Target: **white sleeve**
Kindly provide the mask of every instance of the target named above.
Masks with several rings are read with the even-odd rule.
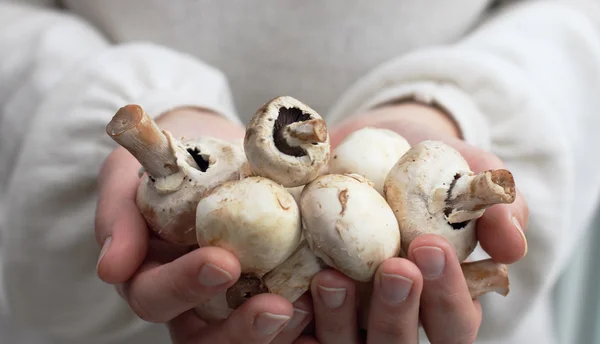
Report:
[[[117,145],[105,134],[105,127],[118,108],[129,103],[141,104],[152,117],[176,106],[196,106],[210,109],[238,123],[226,78],[221,72],[189,56],[149,43],[111,44],[89,24],[67,13],[42,8],[0,3],[0,162],[0,309],[11,317],[64,341],[70,338],[80,343],[123,338],[148,326],[137,318],[112,288],[97,278],[95,267],[99,251],[94,234],[94,217],[97,198],[97,174],[104,159]]]
[[[509,334],[532,305],[553,286],[593,216],[600,193],[600,134],[600,96],[600,7],[598,1],[533,1],[508,6],[491,17],[461,41],[452,45],[428,48],[399,57],[374,70],[347,91],[329,115],[328,121],[335,122],[344,117],[392,100],[413,99],[436,104],[448,110],[456,119],[466,140],[472,144],[490,150],[499,156],[514,173],[517,185],[524,194],[530,207],[528,238],[529,246],[528,254],[522,261],[510,266],[511,292],[506,299],[492,294],[483,297],[484,319],[480,334],[481,339]]]

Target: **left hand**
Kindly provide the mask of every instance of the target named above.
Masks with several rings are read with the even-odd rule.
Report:
[[[418,330],[420,321],[431,343],[473,343],[477,336],[481,321],[481,306],[478,300],[471,299],[459,262],[453,249],[442,237],[434,235],[422,235],[411,243],[407,259],[393,257],[380,265],[375,278],[366,339],[366,344],[403,343],[418,343]],[[338,145],[349,133],[366,126],[386,128],[396,131],[413,145],[424,140],[437,140],[445,142],[459,151],[467,161],[474,172],[503,168],[503,162],[493,154],[472,146],[461,140],[458,128],[446,114],[432,107],[411,102],[379,108],[362,115],[350,118],[331,132],[332,149]],[[358,336],[356,307],[356,283],[336,271],[328,270],[322,272],[313,279],[312,290],[315,318],[315,338],[305,337],[298,339],[297,344],[335,344],[340,343],[357,344],[365,341]],[[515,203],[492,206],[478,221],[477,234],[482,248],[497,262],[511,264],[523,258],[528,250],[524,232],[527,226],[528,212],[527,204],[518,190]]]

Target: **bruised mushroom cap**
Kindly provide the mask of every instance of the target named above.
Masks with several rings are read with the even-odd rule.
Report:
[[[301,197],[301,210],[305,237],[316,256],[322,259],[325,263],[357,281],[370,281],[381,262],[398,254],[400,246],[400,234],[397,221],[391,209],[382,196],[373,188],[371,183],[360,175],[339,175],[331,174],[319,177],[304,188]]]
[[[170,242],[188,245],[196,245],[195,219],[196,207],[203,193],[226,181],[236,180],[240,178],[240,170],[246,159],[242,149],[236,145],[219,139],[206,137],[192,139],[181,142],[176,141],[169,133],[165,131],[173,152],[176,156],[180,172],[164,178],[154,178],[145,173],[138,190],[136,200],[141,213],[154,231],[161,237]],[[189,165],[187,158],[193,157],[194,166]]]
[[[388,129],[369,127],[365,127],[354,132],[347,136],[338,146],[335,150],[329,162],[329,168],[328,172],[332,174],[341,174],[350,173],[362,175],[373,183],[376,190],[383,195],[383,186],[388,173],[405,152],[410,149],[410,145],[406,139],[399,134],[393,131]]]
[[[245,150],[250,167],[255,174],[271,179],[287,187],[294,187],[303,185],[315,179],[326,165],[330,156],[330,148],[329,137],[325,122],[317,112],[301,102],[291,97],[286,96],[276,98],[268,102],[257,111],[251,120],[247,128],[244,143]]]
[[[280,264],[291,255],[299,243],[301,235],[301,220],[299,208],[291,194],[283,187],[277,183],[266,178],[255,176],[236,181],[226,182],[207,193],[198,203],[196,217],[196,230],[198,245],[203,246],[214,246],[221,247],[230,251],[239,259],[241,265],[242,273],[260,277]]]
[[[473,251],[477,243],[474,220],[482,216],[486,208],[494,204],[514,202],[515,193],[514,181],[509,171],[505,170],[486,171],[477,175],[472,172],[468,164],[458,151],[446,144],[436,141],[424,141],[412,147],[389,172],[384,187],[384,196],[394,212],[399,224],[402,235],[402,254],[406,253],[411,242],[419,235],[429,233],[441,235],[454,247],[460,262],[464,261]]]

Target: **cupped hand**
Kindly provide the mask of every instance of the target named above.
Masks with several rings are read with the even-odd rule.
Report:
[[[168,244],[151,234],[136,205],[135,196],[140,181],[137,175],[140,165],[131,154],[122,148],[117,148],[106,160],[102,168],[99,180],[100,195],[96,215],[96,237],[102,248],[97,267],[98,276],[105,282],[116,285],[118,292],[141,319],[150,322],[167,324],[174,344],[227,343],[289,343],[297,338],[311,318],[312,308],[310,300],[302,297],[293,305],[283,298],[276,295],[267,294],[253,297],[223,321],[208,324],[194,312],[194,307],[225,290],[236,282],[240,274],[240,264],[236,257],[226,250],[214,247],[185,247]],[[204,134],[223,139],[241,142],[244,134],[243,128],[232,124],[222,117],[197,109],[177,109],[155,120],[161,129],[166,129],[176,136],[192,137]]]
[[[419,320],[432,343],[470,343],[475,340],[481,321],[481,304],[476,300],[472,300],[457,257],[451,245],[442,237],[434,235],[422,235],[414,240],[409,247],[407,258],[391,258],[380,265],[374,281],[366,339],[361,339],[356,324],[356,284],[341,274],[331,271],[322,272],[314,279],[312,291],[315,313],[315,337],[302,337],[297,343],[318,343],[323,344],[346,343],[418,343]],[[465,158],[474,172],[504,168],[502,161],[494,155],[464,142],[455,123],[441,111],[429,106],[411,103],[383,107],[349,119],[331,131],[333,149],[351,132],[367,126],[391,129],[399,133],[413,145],[424,140],[440,140],[457,149]],[[526,202],[517,189],[517,199],[511,204],[494,205],[477,222],[477,233],[481,246],[496,262],[511,264],[523,258],[528,250],[524,232],[527,227],[528,211]]]

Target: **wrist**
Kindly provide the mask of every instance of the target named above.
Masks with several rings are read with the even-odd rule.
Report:
[[[200,136],[208,136],[232,142],[237,142],[243,139],[245,131],[243,127],[210,110],[201,108],[191,107],[181,107],[169,111],[162,114],[155,119],[156,122],[160,128],[168,131],[176,137],[194,138]]]
[[[365,127],[376,127],[390,129],[395,131],[401,134],[413,144],[424,139],[439,139],[446,138],[461,139],[462,137],[459,127],[450,114],[437,107],[416,102],[402,102],[400,103],[390,103],[349,118],[342,122],[334,132],[331,141],[334,147],[350,133]]]
[[[458,125],[454,120],[451,115],[440,108],[435,106],[414,102],[403,102],[393,104],[385,105],[381,107],[371,110],[369,115],[374,117],[377,122],[384,123],[394,121],[399,121],[413,125],[423,126],[441,135],[450,136],[457,138],[461,138],[461,133]]]

